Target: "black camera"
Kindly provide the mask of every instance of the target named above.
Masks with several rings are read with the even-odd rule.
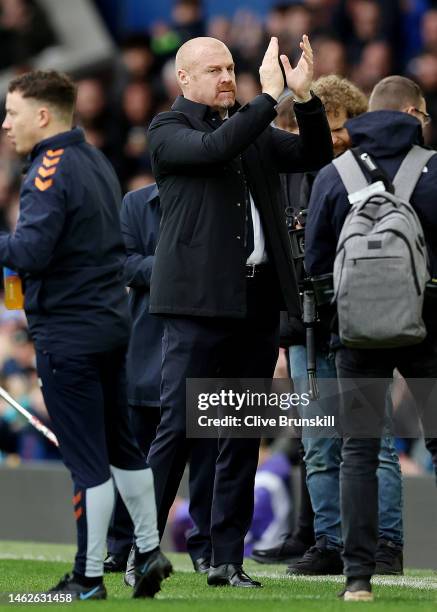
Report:
[[[291,207],[287,207],[285,211],[287,222],[287,227],[290,238],[292,256],[295,261],[300,260],[304,258],[305,244],[305,227],[308,209],[301,209],[296,216],[295,211]]]

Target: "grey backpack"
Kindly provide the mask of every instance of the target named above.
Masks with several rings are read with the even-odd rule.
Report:
[[[340,340],[346,346],[353,348],[387,348],[407,346],[419,343],[426,337],[426,331],[422,318],[422,310],[425,286],[429,279],[427,250],[420,221],[409,201],[420,176],[430,158],[435,152],[414,145],[404,159],[393,181],[394,194],[390,193],[382,181],[369,183],[353,153],[348,151],[333,161],[348,193],[351,208],[346,218],[339,238],[334,265],[334,294],[337,304]],[[368,155],[360,152],[361,161],[370,170],[379,170]]]

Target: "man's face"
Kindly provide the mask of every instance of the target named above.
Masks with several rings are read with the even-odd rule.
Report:
[[[334,111],[327,113],[327,118],[330,128],[334,152],[334,156],[336,157],[350,148],[351,144],[350,137],[344,125],[348,118],[345,109],[340,107]]]
[[[188,80],[183,89],[185,97],[193,101],[207,105],[222,113],[226,111],[235,104],[236,92],[236,85],[233,59],[229,50],[224,47],[214,45],[206,48],[202,54],[199,54],[188,70],[184,71],[182,77]]]
[[[41,139],[40,130],[40,103],[36,100],[32,98],[23,98],[19,91],[15,91],[7,94],[6,103],[6,117],[1,127],[7,132],[7,136],[18,154],[23,156],[29,154],[37,142]]]

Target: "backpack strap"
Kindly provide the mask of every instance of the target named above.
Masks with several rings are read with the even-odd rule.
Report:
[[[436,151],[426,149],[414,144],[403,160],[396,175],[393,180],[396,195],[405,201],[409,201],[423,170],[430,158],[436,154]]]
[[[349,195],[350,194],[365,188],[370,184],[350,149],[338,157],[334,159],[332,163],[334,164]]]

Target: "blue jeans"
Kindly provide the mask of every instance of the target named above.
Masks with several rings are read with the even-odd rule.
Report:
[[[327,438],[310,437],[303,428],[302,441],[305,451],[305,460],[307,472],[307,484],[315,515],[314,528],[316,540],[331,549],[339,549],[342,545],[340,506],[340,489],[339,480],[342,439],[337,437]],[[388,540],[398,545],[403,546],[402,501],[402,479],[398,456],[394,444],[394,438],[389,435],[391,419],[391,400],[387,405],[386,435],[382,438],[379,456],[379,467],[377,472],[379,487],[379,538]],[[332,379],[337,377],[334,355],[317,351],[317,376],[321,398],[305,408],[305,416],[314,416],[326,413],[334,415],[337,420],[339,406],[330,406],[325,402],[332,402],[331,396],[323,397],[323,379]],[[295,390],[299,393],[307,392],[306,346],[292,346],[289,350],[291,374],[295,384]]]

